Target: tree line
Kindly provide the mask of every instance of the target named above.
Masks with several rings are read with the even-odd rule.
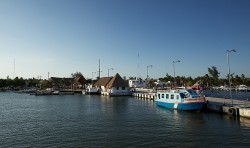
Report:
[[[174,80],[175,79],[176,85],[177,86],[183,86],[192,85],[198,82],[203,85],[209,87],[213,86],[230,85],[228,79],[229,78],[228,74],[226,78],[219,78],[220,74],[217,68],[218,67],[213,66],[209,68],[208,69],[208,73],[203,76],[199,76],[195,78],[189,77],[180,76],[176,76],[175,78],[173,76],[167,74],[164,78],[159,78],[159,80],[165,82],[169,81],[173,82]],[[38,78],[34,78],[24,79],[21,77],[16,77],[15,79],[11,79],[8,77],[5,79],[0,79],[0,89],[23,89],[29,87],[47,88],[51,88],[52,86],[52,81],[50,80],[43,80]],[[243,84],[249,86],[250,86],[250,78],[246,78],[244,74],[240,75],[234,75],[234,73],[230,75],[232,85],[239,85]],[[72,73],[71,76],[72,77],[82,76],[82,72],[75,72],[77,73]],[[155,81],[155,80],[151,79],[150,83],[152,87]],[[87,83],[89,83],[94,82],[90,79],[87,79]],[[132,78],[134,77],[129,77]]]
[[[208,69],[208,73],[203,76],[199,76],[195,78],[190,77],[178,76],[175,77],[175,80],[177,86],[181,86],[192,85],[198,82],[201,84],[202,84],[207,87],[218,86],[222,86],[229,85],[229,75],[226,76],[226,78],[219,78],[220,74],[220,73],[217,68],[218,67],[213,66],[209,68]],[[234,73],[233,73],[230,75],[231,79],[231,83],[233,86],[240,85],[245,85],[250,86],[250,78],[246,78],[244,74],[240,75],[234,75]],[[174,77],[173,77],[169,75],[165,75],[167,76],[163,78],[159,78],[159,80],[164,81],[169,81],[173,82],[174,81]]]
[[[48,80],[39,78],[40,77],[34,78],[35,77],[31,78],[25,79],[21,77],[15,77],[14,79],[10,79],[8,75],[6,79],[0,79],[0,90],[19,90],[29,88],[35,87],[41,89],[51,88],[53,86],[52,82],[53,83],[51,79]],[[81,76],[83,76],[81,72],[76,71],[76,72],[71,74],[71,77],[74,78]],[[86,82],[89,83],[93,81],[91,79],[87,79]],[[60,83],[64,84],[63,83],[64,79],[62,79]]]

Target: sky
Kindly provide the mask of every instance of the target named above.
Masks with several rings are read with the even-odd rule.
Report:
[[[208,73],[208,68],[215,66],[220,73],[220,78],[225,78],[228,72],[227,55],[227,50],[236,49],[236,52],[229,52],[231,73],[241,76],[250,77],[250,64],[249,60],[250,52],[250,0],[0,0],[0,78],[14,77],[33,78],[40,77],[47,80],[49,72],[49,77],[70,77],[72,73],[81,72],[85,78],[95,78],[99,69],[99,58],[101,62],[101,77],[108,76],[108,70],[110,77],[118,73],[122,76],[131,77],[129,76],[146,78],[147,74],[152,78],[159,78],[167,75],[165,74],[174,75],[173,61],[180,60],[180,62],[174,64],[176,76],[194,77],[203,76]]]

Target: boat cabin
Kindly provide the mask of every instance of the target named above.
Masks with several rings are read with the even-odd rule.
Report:
[[[157,99],[160,100],[165,100],[170,103],[180,102],[184,102],[184,100],[186,97],[184,93],[170,92],[158,92],[157,95]]]

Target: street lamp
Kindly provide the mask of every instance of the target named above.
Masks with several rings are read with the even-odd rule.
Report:
[[[230,50],[227,50],[227,59],[228,69],[228,73],[229,85],[230,89],[229,87],[230,95],[231,102],[232,104],[231,105],[233,106],[233,102],[231,88],[231,81],[230,68],[229,57],[229,53],[232,52],[236,52],[236,50],[234,49]]]
[[[109,69],[108,70],[108,78],[109,76],[109,70],[113,70],[115,69],[111,68]]]
[[[93,74],[97,72],[92,72],[92,84],[93,82]]]
[[[149,79],[148,70],[149,67],[153,68],[152,67],[152,65],[148,65],[147,68],[147,81]]]
[[[177,61],[173,61],[173,65],[174,73],[174,88],[175,86],[175,63],[180,62],[178,59]]]

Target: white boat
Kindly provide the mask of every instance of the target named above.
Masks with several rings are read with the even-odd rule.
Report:
[[[250,87],[249,87],[245,85],[240,85],[236,87],[236,91],[250,91]]]
[[[157,105],[169,108],[180,110],[198,110],[198,111],[202,109],[205,103],[205,97],[200,96],[195,90],[189,89],[188,90],[184,89],[179,89],[181,90],[175,90],[161,91],[157,92],[157,98],[155,101]]]
[[[97,88],[92,86],[93,85],[89,85],[86,89],[87,90],[83,90],[82,93],[83,94],[100,94],[100,93]]]

